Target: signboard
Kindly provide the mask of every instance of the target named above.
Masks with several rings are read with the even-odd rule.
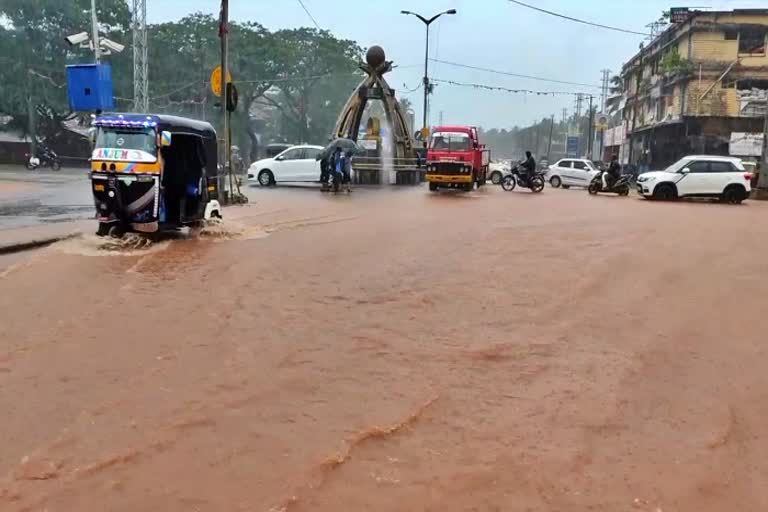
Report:
[[[358,141],[358,145],[367,151],[375,151],[377,148],[377,140],[373,139],[363,139]]]
[[[578,157],[579,147],[579,136],[568,136],[566,140],[566,153],[568,158],[574,158]]]
[[[691,14],[690,9],[686,7],[681,7],[677,8],[670,8],[670,23],[685,23],[690,18]]]
[[[626,140],[624,125],[608,129],[604,131],[603,140],[604,147],[620,146],[624,144]]]
[[[602,113],[598,113],[595,117],[595,125],[598,130],[604,130],[608,127],[609,119],[608,115]]]
[[[764,136],[760,133],[733,132],[731,135],[729,147],[729,154],[732,156],[745,157],[749,156],[756,157],[761,157],[762,153]]]
[[[212,92],[215,96],[220,97],[222,92],[221,89],[221,80],[222,70],[221,66],[217,66],[212,72],[210,78],[210,84]],[[231,74],[228,70],[227,77],[227,83],[232,83],[232,78]]]

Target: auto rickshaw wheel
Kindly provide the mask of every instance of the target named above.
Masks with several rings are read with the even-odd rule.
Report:
[[[104,223],[99,223],[96,235],[100,237],[104,237],[108,235],[109,234],[110,224]]]
[[[117,225],[114,225],[110,226],[108,231],[108,235],[110,238],[121,239],[125,235],[125,231],[121,226]]]
[[[433,182],[429,182],[429,190],[433,192],[438,190],[438,184]]]

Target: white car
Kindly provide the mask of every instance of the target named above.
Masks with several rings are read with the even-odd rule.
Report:
[[[256,182],[262,186],[268,186],[282,182],[318,182],[320,178],[320,163],[316,158],[323,150],[323,146],[299,145],[285,150],[274,157],[260,160],[252,163],[248,171],[249,182]]]
[[[491,162],[489,165],[489,177],[491,182],[495,185],[500,184],[504,176],[509,175],[511,171],[509,165],[503,162]]]
[[[681,197],[716,197],[727,203],[738,204],[748,197],[751,190],[752,174],[746,171],[740,159],[731,157],[705,156],[686,156],[663,171],[646,172],[640,175],[637,180],[638,193],[644,197],[665,200],[671,200]]]
[[[552,187],[557,188],[561,187],[568,188],[572,186],[584,187],[588,187],[592,180],[599,172],[592,161],[585,159],[564,158],[549,166],[545,174],[545,177]]]

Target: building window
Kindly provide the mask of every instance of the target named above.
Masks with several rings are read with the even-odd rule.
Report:
[[[765,54],[765,45],[767,29],[760,27],[746,27],[741,29],[739,40],[739,54]]]
[[[724,39],[727,40],[734,41],[738,40],[738,31],[734,29],[726,29],[724,32]]]

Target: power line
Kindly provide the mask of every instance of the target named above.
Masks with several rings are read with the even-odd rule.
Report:
[[[301,6],[308,16],[312,21],[318,30],[322,30],[321,28],[315,19],[305,5],[303,1],[304,0],[298,0],[298,2]]]
[[[150,99],[153,100],[169,96],[186,89],[195,85],[199,85],[200,84],[200,80],[199,80],[192,82],[185,85],[179,88],[166,93],[151,97]]]
[[[423,83],[419,83],[415,88],[411,88],[405,83],[403,83],[403,90],[410,94],[420,90],[423,85]]]
[[[583,20],[533,6],[518,0],[509,0],[510,2],[530,9],[578,23],[597,27],[609,30],[643,36],[649,36],[652,34],[610,26],[588,21]]]
[[[528,94],[542,96],[559,96],[557,95],[578,96],[587,97],[592,95],[580,93],[561,91],[547,91],[524,89],[513,89],[505,87],[476,83],[459,82],[451,80],[432,78],[431,81],[435,82],[464,87],[469,87],[493,91],[499,91],[517,94]]]
[[[257,80],[241,80],[233,81],[233,83],[238,84],[263,83],[276,83],[306,81],[334,77],[346,77],[359,76],[359,73],[329,73],[327,74],[310,76],[296,77],[280,77],[264,78]],[[200,85],[201,81],[197,79],[197,81],[190,82],[169,92],[150,97],[150,99],[155,100],[173,95],[196,85]]]
[[[360,73],[326,73],[328,74],[298,77],[286,77],[282,78],[278,77],[274,78],[265,78],[258,80],[244,80],[232,81],[236,84],[255,83],[276,83],[287,82],[306,81],[334,77],[359,77]]]
[[[495,69],[485,68],[469,65],[452,62],[436,59],[430,59],[431,61],[453,66],[492,73],[502,75],[535,80],[570,85],[574,85],[595,88],[602,88],[599,85],[573,82],[558,80],[535,76],[519,74],[496,70]]]

